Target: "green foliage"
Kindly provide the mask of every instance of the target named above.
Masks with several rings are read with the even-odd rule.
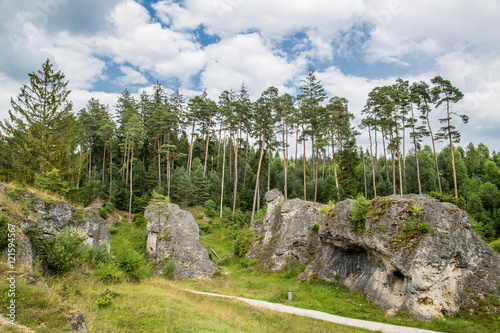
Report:
[[[67,193],[66,197],[70,202],[81,205],[85,207],[89,205],[96,197],[97,193],[97,182],[93,182],[78,188],[70,188]]]
[[[8,225],[10,222],[9,218],[5,215],[4,214],[0,214],[0,252],[2,252],[7,248],[8,244]]]
[[[319,226],[320,228],[319,222],[315,222],[312,227],[312,231],[315,233],[317,233],[319,230]]]
[[[108,218],[107,217],[107,212],[106,208],[101,207],[99,210],[100,216],[104,219]]]
[[[94,246],[88,248],[87,259],[87,260],[91,265],[95,267],[102,263],[108,263],[112,261],[112,257],[108,250],[105,246]]]
[[[152,272],[145,259],[144,256],[139,253],[134,249],[133,249],[129,243],[124,243],[119,246],[116,250],[115,258],[118,268],[125,273],[127,279],[134,282],[138,282],[147,276],[151,275]]]
[[[264,206],[264,207],[258,210],[255,214],[255,215],[254,219],[256,220],[264,218],[266,210],[267,210],[267,206]]]
[[[217,206],[213,200],[209,199],[210,200],[205,201],[204,205],[205,213],[208,217],[213,218],[217,216],[217,214],[216,210]]]
[[[134,224],[137,228],[143,228],[147,225],[147,221],[142,214],[137,214],[139,215],[135,215],[132,220]]]
[[[493,248],[493,250],[499,254],[500,254],[500,239],[498,239],[488,244]]]
[[[35,186],[39,188],[48,190],[52,192],[57,193],[64,196],[68,191],[68,181],[63,181],[60,174],[60,170],[54,168],[50,171],[47,171],[43,174],[37,174],[35,178]]]
[[[87,251],[83,243],[84,237],[78,233],[71,230],[59,234],[52,238],[46,238],[41,240],[41,257],[49,272],[56,275],[64,274],[82,265],[86,258]]]
[[[99,309],[107,308],[112,306],[113,300],[114,299],[120,296],[119,294],[112,291],[107,288],[104,292],[100,293],[97,294],[98,297],[95,303]]]
[[[246,213],[242,212],[239,208],[233,213],[231,214],[230,219],[230,225],[235,227],[238,228],[243,228],[247,227],[250,223],[250,212],[246,212]]]
[[[448,202],[454,204],[460,208],[461,209],[467,211],[469,211],[469,207],[466,201],[463,197],[461,197],[460,195],[458,199],[452,195],[449,195],[433,191],[430,195],[441,202]]]
[[[162,276],[167,279],[171,279],[170,280],[174,279],[175,269],[176,269],[175,264],[172,260],[169,260],[168,262],[162,270]]]
[[[232,211],[231,208],[224,206],[222,210],[222,217],[230,217],[232,215]]]
[[[351,216],[351,220],[353,224],[353,230],[359,233],[363,232],[365,228],[365,221],[367,214],[371,208],[370,202],[363,196],[359,195],[354,202],[350,209]]]
[[[96,275],[99,280],[107,284],[118,284],[124,282],[126,277],[123,271],[113,262],[100,262],[96,267]]]
[[[248,249],[249,245],[255,240],[253,234],[254,230],[252,229],[244,229],[239,232],[236,238],[234,246],[234,250],[237,256],[239,257],[243,257]]]

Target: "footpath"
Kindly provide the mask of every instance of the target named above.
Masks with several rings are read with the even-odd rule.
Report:
[[[318,319],[343,325],[362,328],[374,331],[389,333],[424,333],[437,332],[422,329],[400,326],[369,321],[349,318],[334,315],[318,311],[299,308],[281,304],[232,296],[203,292],[189,290],[190,292],[198,294],[235,299],[246,303],[256,307],[259,307],[275,311]]]

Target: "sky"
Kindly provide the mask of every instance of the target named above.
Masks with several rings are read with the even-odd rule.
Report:
[[[159,81],[168,92],[177,87],[187,100],[206,90],[210,98],[217,100],[222,91],[231,89],[237,92],[244,83],[254,101],[267,87],[274,86],[282,93],[296,94],[311,65],[329,96],[346,97],[349,102],[349,109],[355,116],[355,124],[359,124],[368,93],[375,87],[394,84],[398,77],[411,82],[425,81],[430,84],[430,78],[441,75],[464,93],[464,99],[452,107],[454,112],[467,114],[471,119],[467,125],[456,123],[462,134],[461,145],[485,143],[491,150],[500,151],[500,0],[423,0],[419,1],[385,0],[167,0],[160,1],[135,0],[0,0],[0,120],[7,118],[11,97],[16,97],[22,85],[28,83],[28,73],[36,72],[47,58],[66,75],[75,112],[83,108],[92,96],[111,108],[125,88],[138,96],[143,90],[150,91],[152,84]],[[444,106],[434,110],[434,128],[440,127],[437,119],[443,115]],[[357,142],[365,148],[368,144],[368,133],[361,133]]]

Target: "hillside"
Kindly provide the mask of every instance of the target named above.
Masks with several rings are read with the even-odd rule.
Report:
[[[190,294],[186,289],[214,292],[281,303],[349,317],[450,332],[467,330],[473,332],[491,332],[499,323],[498,315],[480,311],[472,314],[463,311],[455,316],[433,321],[420,320],[401,310],[394,317],[386,317],[384,311],[366,299],[361,292],[351,292],[346,287],[314,280],[299,282],[296,277],[306,268],[298,265],[273,274],[261,271],[256,260],[232,256],[234,250],[245,246],[245,232],[234,228],[234,218],[228,216],[222,219],[208,217],[203,207],[193,207],[189,209],[197,221],[201,230],[200,241],[212,254],[212,260],[217,263],[216,275],[213,279],[195,280],[169,280],[168,272],[164,271],[158,276],[152,276],[152,266],[141,259],[145,244],[146,226],[138,214],[132,223],[128,223],[125,212],[112,209],[106,220],[112,234],[110,258],[105,254],[87,254],[84,261],[64,274],[48,274],[36,260],[33,269],[20,270],[16,278],[16,322],[36,332],[61,332],[71,330],[71,322],[76,323],[80,312],[84,317],[87,330],[97,332],[176,332],[180,331],[195,332],[213,331],[218,332],[281,332],[285,330],[293,332],[361,332],[362,330],[345,327],[319,321],[257,309],[232,300],[214,299],[207,296]],[[8,291],[9,285],[6,279],[9,268],[2,259],[0,288],[3,295]],[[18,222],[25,218],[9,209],[4,199],[2,206],[3,216]],[[7,332],[22,332],[23,328],[8,326],[3,319],[2,329]],[[294,301],[287,301],[287,292],[290,288],[294,293]],[[212,249],[223,259],[218,261]],[[128,257],[135,260],[124,260],[125,251]]]

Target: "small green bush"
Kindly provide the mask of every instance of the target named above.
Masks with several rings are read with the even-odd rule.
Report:
[[[76,232],[70,230],[56,235],[53,239],[47,238],[40,240],[41,252],[41,257],[43,261],[50,273],[57,275],[66,273],[82,265],[86,258],[87,250],[83,243],[84,237]]]
[[[217,207],[214,201],[210,199],[206,201],[205,200],[204,206],[205,210],[213,210],[215,211]]]
[[[266,210],[267,210],[267,206],[264,206],[264,207],[258,210],[255,214],[255,215],[254,219],[256,220],[264,218]]]
[[[110,284],[118,284],[124,282],[125,278],[125,275],[114,262],[102,262],[97,265],[96,270],[96,275],[99,280],[105,283]]]
[[[124,272],[128,280],[138,282],[142,279],[151,274],[151,271],[143,255],[142,255],[132,248],[130,244],[124,243],[119,246],[116,252],[116,256],[115,260],[120,270]]]
[[[240,231],[236,237],[234,248],[235,252],[238,257],[243,257],[246,252],[247,251],[250,244],[255,240],[253,236],[254,229],[246,229],[241,231]]]
[[[43,175],[37,173],[35,181],[35,186],[42,189],[46,189],[53,192],[64,196],[68,191],[68,182],[62,180],[59,169],[54,168],[52,171],[48,171]]]
[[[174,279],[175,269],[176,269],[175,264],[171,259],[167,264],[162,270],[162,275],[164,278],[171,279],[171,280]]]
[[[98,299],[95,302],[99,309],[111,307],[112,305],[113,299],[118,297],[120,295],[119,294],[112,291],[107,288],[106,289],[106,290],[98,295]]]
[[[236,227],[241,228],[248,226],[250,223],[250,216],[249,212],[244,213],[239,209],[237,209],[231,216],[230,220],[231,224],[232,225]]]
[[[488,244],[493,248],[493,250],[499,254],[500,254],[500,239],[498,239]]]
[[[135,226],[139,228],[142,228],[146,226],[147,224],[147,220],[145,219],[143,215],[135,215],[132,220]]]
[[[232,211],[231,208],[227,207],[223,207],[222,212],[222,216],[225,217],[229,217],[232,215]]]
[[[363,196],[359,195],[354,202],[350,209],[351,216],[351,220],[353,224],[354,231],[359,232],[363,232],[365,228],[365,222],[367,213],[371,209],[371,205],[369,201]]]
[[[100,263],[107,263],[112,261],[112,257],[111,255],[105,246],[96,246],[88,248],[87,260],[93,267],[97,267]]]
[[[118,232],[118,228],[113,226],[109,227],[108,229],[111,235],[113,235],[117,233]]]
[[[113,208],[114,210],[114,204],[110,201],[108,201],[103,204],[103,208],[105,208],[108,213],[112,212]]]
[[[108,215],[107,212],[106,208],[100,208],[100,216],[104,219],[106,219]]]
[[[319,226],[320,228],[319,222],[315,222],[312,227],[312,231],[315,233],[317,233],[319,230]]]

